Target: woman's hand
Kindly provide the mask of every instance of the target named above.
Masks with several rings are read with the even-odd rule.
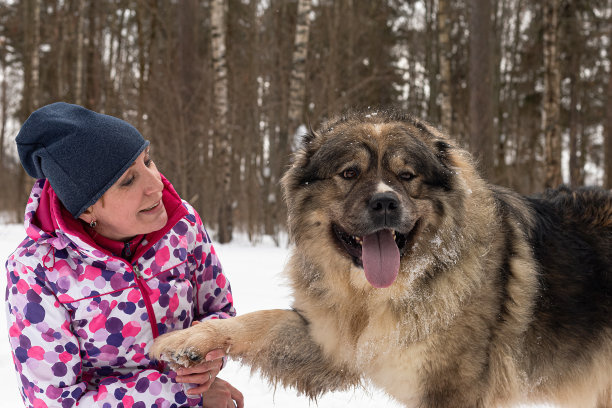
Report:
[[[208,391],[203,394],[203,408],[244,408],[244,399],[242,393],[230,384],[220,378],[216,378],[210,387]]]
[[[194,384],[197,386],[186,391],[187,395],[195,395],[202,394],[210,388],[221,369],[223,362],[223,358],[226,352],[220,349],[216,349],[209,352],[205,358],[205,362],[199,364],[191,367],[182,367],[177,370],[176,382]]]

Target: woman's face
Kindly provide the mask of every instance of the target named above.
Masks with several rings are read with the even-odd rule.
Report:
[[[103,196],[80,217],[88,223],[94,218],[97,223],[95,229],[98,233],[108,238],[120,241],[126,240],[140,234],[146,234],[160,229],[166,224],[168,217],[162,199],[163,185],[160,174],[149,155],[148,147],[136,160],[130,168],[105,192]]]

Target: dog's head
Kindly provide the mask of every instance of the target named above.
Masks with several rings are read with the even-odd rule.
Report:
[[[409,255],[423,231],[434,232],[444,215],[447,201],[452,198],[456,174],[451,152],[454,148],[446,137],[430,125],[395,111],[351,112],[328,122],[304,138],[302,147],[295,156],[292,166],[283,179],[283,187],[289,211],[289,230],[298,247],[304,239],[330,240],[338,254],[351,260],[355,265],[364,269],[366,278],[375,288],[389,287],[396,279],[402,260]]]

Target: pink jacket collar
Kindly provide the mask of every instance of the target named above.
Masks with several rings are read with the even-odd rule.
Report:
[[[62,204],[48,181],[45,180],[39,199],[39,204],[35,214],[31,220],[31,224],[38,227],[43,232],[53,237],[57,236],[59,231],[70,237],[73,237],[94,249],[101,251],[108,256],[120,256],[124,246],[124,242],[112,240],[102,236],[85,226],[85,222],[74,218]],[[133,258],[135,259],[166,234],[179,219],[188,214],[187,209],[182,205],[182,201],[169,181],[161,174],[161,178],[165,188],[162,193],[162,199],[168,215],[168,221],[164,227],[145,236],[136,236],[132,241],[138,243],[144,240],[148,244],[137,247]],[[41,235],[39,230],[35,235],[30,237],[38,241]]]

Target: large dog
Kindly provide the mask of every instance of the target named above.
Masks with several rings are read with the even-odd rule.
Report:
[[[486,183],[477,173],[470,156],[434,127],[396,111],[350,113],[332,120],[307,136],[282,182],[289,213],[288,224],[294,246],[287,270],[292,283],[295,309],[260,311],[225,320],[212,321],[159,337],[150,351],[153,356],[186,366],[199,362],[210,349],[223,348],[276,383],[292,387],[313,398],[327,391],[349,388],[368,380],[409,407],[491,407],[545,401],[573,407],[612,407],[612,192],[596,189],[571,190],[562,188],[529,198]]]

